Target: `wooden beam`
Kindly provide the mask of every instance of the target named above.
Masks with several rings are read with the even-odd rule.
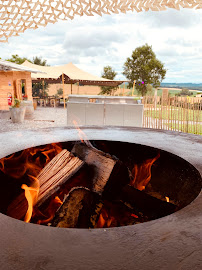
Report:
[[[42,82],[43,92],[44,98],[45,96],[44,83],[44,80]]]
[[[79,96],[79,81],[78,83],[77,93]]]
[[[64,73],[62,73],[62,77],[63,91],[63,96],[64,108],[65,110],[65,95],[64,82]]]
[[[133,84],[132,97],[134,95],[134,91],[135,83],[137,81],[134,80]]]

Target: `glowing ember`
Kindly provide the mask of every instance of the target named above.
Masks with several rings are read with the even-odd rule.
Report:
[[[102,211],[99,217],[99,219],[97,223],[97,228],[101,228],[105,227],[109,228],[111,224],[114,219],[114,217],[111,217],[108,212],[104,209],[102,209]]]
[[[138,218],[138,216],[134,214],[131,214],[132,217],[137,218]]]
[[[169,197],[165,197],[167,202],[169,202]]]
[[[155,158],[146,160],[143,164],[139,165],[135,164],[133,169],[132,171],[133,179],[130,184],[136,188],[141,191],[145,189],[146,186],[149,182],[151,178],[151,168],[153,164],[160,156],[159,152],[158,154]]]

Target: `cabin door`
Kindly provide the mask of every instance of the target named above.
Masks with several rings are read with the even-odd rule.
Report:
[[[22,83],[21,79],[16,79],[15,84],[15,91],[14,95],[17,99],[22,100]]]
[[[27,98],[26,80],[16,79],[15,84],[15,94],[14,94],[17,99],[22,100],[25,98]]]

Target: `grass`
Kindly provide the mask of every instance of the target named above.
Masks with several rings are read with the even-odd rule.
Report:
[[[171,89],[168,88],[168,92],[170,97],[172,97],[181,92],[181,89],[177,90]],[[125,89],[125,91],[126,95],[127,95],[131,96],[132,94],[132,88],[130,89]],[[157,96],[162,96],[162,94],[163,90],[161,88],[157,90]],[[189,96],[192,97],[196,96],[197,92],[198,91],[194,91],[190,90],[190,92],[193,92],[193,95]],[[154,87],[151,93],[148,93],[150,97],[151,96],[154,95],[155,90]],[[136,91],[138,90],[134,89],[133,94],[134,95],[141,95]]]
[[[186,123],[185,125],[179,124],[179,131],[178,129],[178,124],[176,129],[175,130],[175,126],[170,123],[169,125],[169,129],[172,130],[184,132],[189,133],[195,134],[198,135],[202,135],[202,126],[200,124],[196,126],[197,125],[192,126],[194,125],[188,124],[188,127]],[[168,126],[167,122],[165,125],[166,126]]]
[[[146,107],[146,109],[144,112],[144,116],[152,119],[158,119],[157,122],[155,121],[159,126],[159,121],[160,121],[163,128],[164,129],[169,127],[170,131],[171,130],[186,132],[194,134],[202,135],[202,110],[198,110],[186,109],[178,107],[171,106],[167,107],[162,107],[158,105],[155,111],[152,107]]]
[[[162,111],[162,116],[161,114],[161,110],[158,110],[159,107],[159,109],[162,108],[158,105],[156,110],[148,111],[150,112],[145,111],[145,115],[150,114],[151,117],[154,118],[161,118],[164,120],[168,120],[172,118],[172,119],[182,121],[182,120],[187,121],[193,121],[202,122],[202,110],[197,110],[187,109],[176,107],[173,106],[171,111],[171,106],[169,110],[165,107]]]

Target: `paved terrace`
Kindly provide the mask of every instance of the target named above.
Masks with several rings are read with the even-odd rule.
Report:
[[[2,116],[0,111],[0,132],[4,132],[18,130],[23,130],[36,129],[52,127],[59,127],[66,126],[67,118],[67,110],[62,107],[51,108],[45,107],[37,107],[37,108],[34,112],[34,119],[30,120],[26,120],[25,119],[23,123],[12,123],[11,119],[2,119],[1,120]]]

